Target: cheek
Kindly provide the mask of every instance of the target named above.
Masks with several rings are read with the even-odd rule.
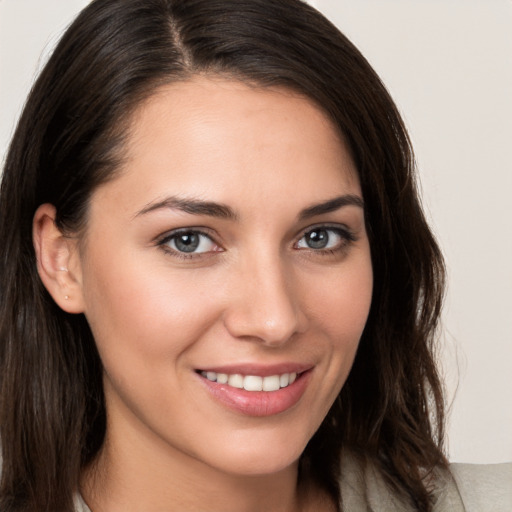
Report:
[[[213,300],[208,301],[208,283],[197,279],[193,282],[188,272],[174,273],[157,265],[144,265],[137,259],[124,258],[111,265],[101,264],[96,257],[88,267],[95,271],[84,275],[84,292],[86,307],[86,316],[104,362],[120,360],[127,363],[131,360],[151,359],[157,364],[169,358],[175,358],[192,343],[200,337],[202,332],[213,322],[217,315]]]
[[[326,280],[328,286],[318,290],[316,297],[311,298],[311,306],[315,308],[316,314],[314,315],[320,322],[333,340],[337,340],[342,345],[357,345],[367,320],[372,300],[373,282],[373,275],[370,257],[362,259],[339,273],[334,273],[330,280]]]
[[[368,256],[357,260],[354,264],[346,267],[344,271],[332,276],[329,286],[312,300],[311,304],[315,309],[312,315],[318,322],[327,342],[323,349],[329,354],[325,382],[331,389],[326,407],[325,413],[343,386],[348,376],[355,358],[360,339],[367,320],[372,300],[373,282],[373,273],[368,250]]]

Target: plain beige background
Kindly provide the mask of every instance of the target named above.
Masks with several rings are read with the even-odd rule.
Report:
[[[322,11],[357,45],[386,83],[404,116],[416,148],[426,209],[445,254],[450,277],[444,319],[442,360],[450,398],[459,384],[449,421],[449,452],[451,460],[474,462],[499,462],[512,460],[512,263],[512,49],[512,1],[502,0],[310,0],[312,4]],[[0,157],[2,161],[18,114],[35,75],[65,26],[87,0],[0,0]]]

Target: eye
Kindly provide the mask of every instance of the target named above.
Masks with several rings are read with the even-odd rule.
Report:
[[[184,254],[198,254],[211,252],[215,252],[220,250],[219,246],[206,234],[196,230],[182,230],[171,233],[159,242],[159,245],[164,246],[174,252]]]
[[[324,227],[317,227],[309,230],[300,238],[295,247],[299,249],[322,250],[334,250],[342,248],[348,242],[354,240],[354,237],[347,231],[340,228]]]

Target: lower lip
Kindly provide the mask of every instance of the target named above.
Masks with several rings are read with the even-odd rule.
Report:
[[[311,371],[311,369],[300,374],[294,382],[294,383],[278,390],[269,392],[261,391],[248,391],[230,386],[226,384],[221,384],[211,381],[200,375],[199,376],[208,390],[214,398],[229,408],[233,410],[248,416],[261,417],[276,415],[284,412],[293,407],[300,399],[304,393],[308,384]]]

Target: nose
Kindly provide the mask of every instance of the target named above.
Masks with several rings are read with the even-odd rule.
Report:
[[[246,261],[240,270],[232,274],[233,283],[230,287],[229,305],[226,309],[224,315],[224,324],[231,335],[237,338],[249,340],[257,340],[271,347],[278,347],[283,345],[296,334],[302,332],[306,329],[306,317],[302,310],[297,280],[293,273],[293,269],[287,269],[279,257],[273,257],[250,262]]]

